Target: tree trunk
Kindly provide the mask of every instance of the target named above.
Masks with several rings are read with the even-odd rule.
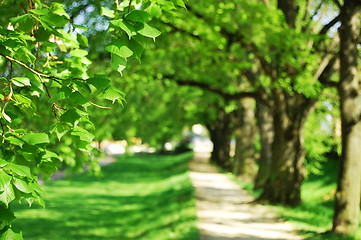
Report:
[[[231,126],[231,120],[229,114],[226,114],[224,110],[220,110],[218,118],[212,125],[207,126],[210,133],[210,137],[213,144],[213,150],[211,156],[211,161],[224,168],[229,169],[230,165],[230,148]]]
[[[266,105],[261,102],[257,102],[256,111],[257,125],[259,130],[260,138],[260,142],[261,148],[260,157],[258,161],[259,169],[255,180],[255,184],[254,188],[256,189],[263,188],[270,174],[271,165],[272,151],[271,147],[273,140],[274,133],[273,128],[273,119],[270,110]]]
[[[273,115],[274,140],[272,144],[271,173],[266,183],[265,189],[259,200],[265,200],[274,203],[289,205],[293,206],[299,204],[301,200],[301,187],[304,177],[304,146],[303,131],[304,123],[310,111],[316,100],[308,99],[301,95],[295,93],[291,96],[279,89],[274,89],[273,94],[274,102]]]
[[[336,195],[335,208],[333,224],[333,231],[337,233],[350,234],[358,228],[360,211],[361,167],[361,163],[360,159],[361,153],[361,95],[357,65],[358,63],[358,51],[357,47],[360,35],[360,1],[344,1],[344,5],[341,10],[341,27],[339,28],[340,44],[340,83],[339,87],[342,127],[342,154],[340,164],[338,184]]]
[[[249,99],[245,99],[240,102],[237,116],[235,120],[236,130],[235,129],[236,143],[235,155],[234,159],[233,172],[238,175],[241,175],[248,178],[254,178],[256,170],[255,155],[254,141],[255,137],[255,131],[256,129],[255,124],[254,101]]]

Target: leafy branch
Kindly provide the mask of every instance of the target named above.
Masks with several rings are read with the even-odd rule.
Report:
[[[48,75],[43,73],[28,66],[24,63],[18,60],[4,54],[0,53],[0,55],[4,57],[8,60],[12,62],[14,62],[18,64],[24,68],[31,72],[39,77],[42,77],[54,80],[55,81],[60,84],[61,84],[61,81],[67,80],[65,79],[54,76]],[[73,78],[74,80],[85,81],[84,79],[78,78]]]
[[[45,89],[46,93],[49,98],[51,98],[50,92],[48,87],[42,79],[42,77],[54,80],[55,81],[60,84],[61,84],[61,81],[65,81],[66,79],[61,78],[54,76],[48,75],[34,69],[28,66],[24,63],[18,60],[4,54],[0,53],[1,57],[2,56],[11,62],[14,62],[18,64],[34,74],[39,78],[41,82]],[[101,106],[90,101],[88,101],[89,103],[90,104],[96,107],[103,109],[110,109],[112,108],[108,107]],[[55,107],[53,110],[54,115],[58,120],[59,118],[54,110],[55,108],[57,109],[63,109],[54,103]],[[79,78],[72,78],[73,80],[84,81],[86,80]]]

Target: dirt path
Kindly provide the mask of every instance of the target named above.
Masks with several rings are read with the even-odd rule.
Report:
[[[249,204],[253,199],[247,192],[243,190],[226,175],[218,173],[215,167],[211,166],[208,162],[208,157],[198,153],[193,161],[190,165],[191,170],[190,174],[192,182],[196,190],[197,202],[197,213],[199,220],[198,226],[201,233],[201,240],[264,240],[269,239],[286,240],[303,239],[294,233],[290,224],[283,222],[267,207],[255,204]]]

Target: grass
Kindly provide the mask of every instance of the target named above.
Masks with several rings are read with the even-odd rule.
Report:
[[[292,208],[278,206],[277,208],[281,216],[292,223],[306,239],[319,240],[361,240],[361,224],[358,231],[354,236],[344,236],[327,233],[332,227],[332,223],[334,206],[334,195],[336,187],[338,167],[338,162],[334,160],[330,160],[322,165],[322,174],[318,175],[310,175],[303,184],[301,194],[302,198],[302,202],[299,206]]]
[[[302,203],[298,206],[293,208],[282,206],[272,206],[282,218],[291,223],[304,239],[317,240],[361,240],[361,223],[357,232],[352,236],[347,236],[337,235],[329,232],[332,227],[332,223],[334,207],[334,195],[336,186],[338,171],[338,162],[335,160],[330,160],[322,165],[321,174],[317,175],[310,175],[304,182],[301,189]],[[260,196],[261,192],[260,190],[254,191],[254,183],[244,181],[232,175],[233,179],[244,189],[256,198]]]
[[[280,205],[276,206],[271,206],[282,218],[291,223],[301,236],[308,240],[361,240],[361,215],[360,218],[360,224],[356,233],[351,236],[338,235],[331,232],[334,209],[334,196],[336,188],[338,169],[338,162],[335,160],[330,160],[324,163],[323,164],[319,175],[310,174],[303,183],[301,190],[302,203],[298,206],[293,208]],[[227,174],[245,190],[256,199],[261,195],[262,189],[254,190],[254,183],[250,181],[246,181],[219,167],[218,171],[222,173]]]
[[[22,229],[25,240],[117,240],[130,239],[159,240],[176,239],[193,240],[198,239],[198,232],[196,225],[194,194],[187,171],[187,165],[192,156],[191,154],[161,156],[151,155],[123,157],[113,164],[103,167],[104,178],[97,178],[84,174],[68,179],[59,180],[43,186],[47,195],[46,208],[36,207],[29,208],[25,205],[13,205],[17,218],[13,226]]]

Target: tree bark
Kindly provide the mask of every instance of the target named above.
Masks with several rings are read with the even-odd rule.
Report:
[[[218,119],[212,124],[207,126],[210,133],[210,137],[213,144],[213,150],[211,156],[211,161],[215,163],[221,167],[228,169],[230,168],[230,150],[231,128],[231,119],[229,114],[227,114],[223,109],[219,111]]]
[[[265,189],[259,200],[265,200],[269,202],[293,206],[299,204],[301,200],[301,187],[304,177],[304,146],[303,131],[304,123],[312,107],[316,101],[315,99],[308,99],[301,95],[295,93],[291,96],[280,89],[274,89],[273,94],[274,103],[273,110],[273,118],[274,140],[272,144],[271,173],[267,180]]]
[[[257,125],[259,130],[261,150],[260,155],[258,162],[259,167],[255,182],[254,188],[259,189],[264,187],[267,180],[270,175],[271,166],[272,150],[271,145],[272,145],[274,133],[273,128],[273,121],[272,114],[269,109],[265,104],[261,102],[257,102],[256,111]]]
[[[292,0],[278,0],[278,8],[284,13],[285,19],[287,23],[291,28],[295,28],[296,24],[296,21],[299,8],[296,1]]]
[[[235,158],[234,156],[233,172],[237,175],[241,175],[247,178],[254,178],[256,172],[255,151],[254,144],[256,129],[255,123],[254,100],[249,99],[245,99],[240,102],[237,116],[235,120],[235,124],[236,128],[235,131],[236,141]]]
[[[361,162],[360,158],[361,154],[361,93],[357,66],[358,62],[358,51],[357,46],[359,42],[360,32],[360,13],[361,7],[360,1],[350,1],[345,1],[341,11],[341,27],[339,28],[340,44],[340,83],[339,87],[342,127],[342,152],[339,171],[338,185],[336,195],[335,208],[333,224],[333,231],[337,233],[350,234],[358,228],[360,211],[361,167]]]

